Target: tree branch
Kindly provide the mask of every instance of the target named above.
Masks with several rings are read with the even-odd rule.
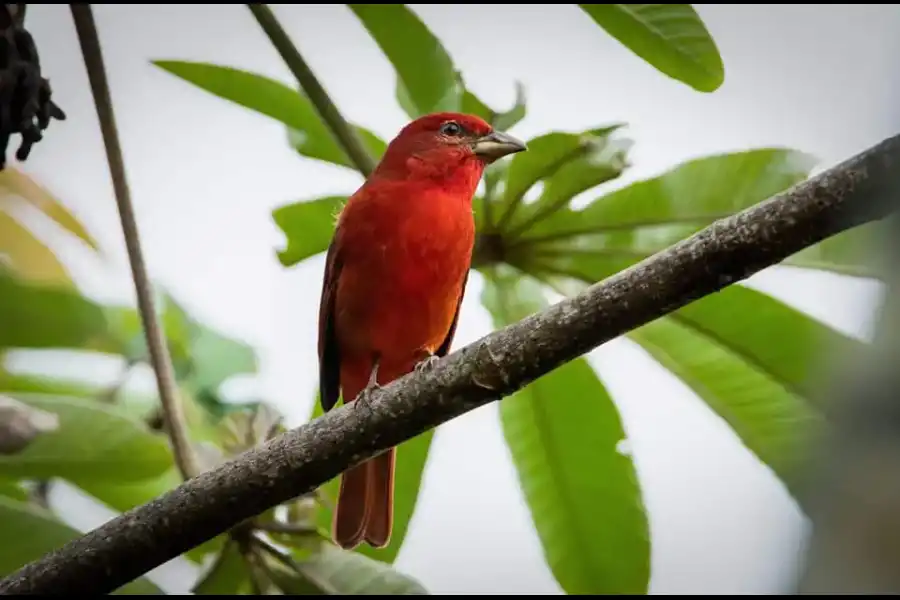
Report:
[[[102,54],[90,4],[71,4],[70,7],[89,78],[102,133],[136,293],[138,306],[153,368],[155,374],[167,432],[171,440],[176,464],[184,480],[199,473],[198,464],[191,448],[186,422],[179,397],[168,347],[159,323],[152,296],[152,290],[145,266],[116,126]]]
[[[614,338],[746,277],[842,230],[886,216],[892,207],[886,196],[900,175],[900,139],[898,135],[775,197],[711,225],[696,234],[576,295],[493,333],[438,361],[432,370],[408,374],[373,393],[367,411],[344,405],[241,455],[120,516],[0,580],[0,594],[109,593],[142,574],[269,508],[317,488],[352,466],[462,414],[510,394],[553,369]]]
[[[364,177],[368,177],[375,167],[375,162],[356,132],[343,117],[306,62],[277,20],[267,4],[246,4],[295,77],[325,123],[333,133],[355,167]]]

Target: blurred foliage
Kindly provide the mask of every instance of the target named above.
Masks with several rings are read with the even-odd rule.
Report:
[[[605,192],[629,167],[631,141],[621,135],[624,123],[601,123],[581,131],[550,131],[528,140],[529,151],[492,164],[474,205],[478,236],[473,266],[485,283],[482,302],[500,328],[548,305],[550,290],[567,296],[620,271],[720,219],[770,197],[807,178],[814,163],[795,149],[765,148],[708,156],[679,165],[655,177]],[[630,455],[619,446],[628,437],[612,395],[585,358],[578,358],[496,405],[504,435],[548,565],[564,591],[571,594],[647,593],[650,579],[651,536],[638,475]],[[822,348],[858,344],[771,297],[737,284],[626,334],[692,389],[792,491],[796,469],[806,461],[807,440],[828,424],[811,391],[811,372]],[[0,529],[17,542],[0,545],[0,576],[75,536],[38,494],[42,481],[65,481],[120,512],[143,503],[180,483],[153,398],[57,376],[10,373],[0,361],[0,392],[60,417],[60,428],[41,435],[20,454],[0,457]],[[196,594],[426,594],[420,583],[393,568],[413,516],[433,431],[402,444],[398,451],[395,528],[389,547],[343,552],[329,541],[329,527],[338,479],[185,554],[204,568],[192,591]],[[58,349],[117,356],[124,365],[123,381],[134,366],[149,363],[139,316],[133,307],[104,305],[81,293],[58,257],[15,216],[14,203],[31,203],[92,253],[102,250],[67,207],[23,174],[11,168],[0,174],[0,353]],[[234,376],[257,372],[255,350],[204,325],[163,290],[158,304],[194,441],[207,468],[282,431],[279,414],[265,401],[237,405],[221,401],[221,385]],[[527,118],[526,89],[515,82],[516,103],[506,110],[491,109],[471,90],[438,39],[406,5],[348,5],[396,70],[396,101],[411,118],[437,110],[461,110],[482,116],[500,130],[510,130]],[[587,17],[662,74],[702,92],[713,92],[724,82],[724,67],[712,39],[691,5],[579,5]],[[301,157],[353,169],[352,163],[309,99],[295,87],[233,67],[162,59],[153,64],[203,90],[283,123],[287,141]],[[272,216],[288,241],[276,256],[286,268],[325,252],[345,195],[303,199],[278,208]],[[876,226],[869,225],[832,237],[785,260],[789,266],[874,277],[864,258]],[[387,142],[360,125],[353,125],[374,158],[383,154]],[[119,593],[163,593],[143,577],[122,588]],[[317,401],[311,419],[322,413]]]

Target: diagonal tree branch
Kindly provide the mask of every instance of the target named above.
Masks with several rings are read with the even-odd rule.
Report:
[[[571,298],[491,334],[438,361],[431,371],[408,374],[373,393],[369,411],[345,405],[184,483],[144,505],[131,510],[1,580],[0,594],[108,593],[161,564],[273,506],[315,489],[351,466],[453,418],[512,393],[551,370],[620,335],[746,277],[838,232],[888,215],[893,208],[889,198],[900,177],[900,136],[896,136],[781,194],[730,217],[718,221],[694,235]]]

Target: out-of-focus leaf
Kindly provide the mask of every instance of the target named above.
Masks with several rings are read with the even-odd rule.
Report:
[[[53,413],[44,411],[37,408],[23,403],[9,396],[0,394],[0,456],[16,455],[25,450],[34,440],[42,435],[56,430],[59,426],[59,418]]]
[[[7,267],[24,280],[38,285],[68,288],[72,287],[72,281],[67,270],[50,249],[46,246],[12,215],[0,209],[0,264],[6,263]]]
[[[790,491],[796,494],[797,476],[803,472],[812,442],[824,431],[825,419],[804,399],[785,387],[760,367],[753,364],[724,344],[675,319],[662,318],[631,332],[628,337],[641,345],[651,356],[685,383],[717,414],[729,425],[744,445],[773,470]],[[764,324],[765,320],[750,318],[744,321],[750,329]],[[780,340],[790,334],[786,332],[769,339]]]
[[[883,274],[876,259],[888,232],[889,223],[885,221],[877,221],[858,226],[837,234],[788,257],[782,264],[796,267],[826,271],[851,276],[874,278],[882,278]]]
[[[35,207],[67,231],[81,240],[94,250],[100,250],[99,245],[82,224],[56,197],[26,174],[13,167],[6,167],[0,174],[0,204],[2,204],[4,196],[17,196]],[[0,241],[4,237],[0,235]]]
[[[417,503],[423,474],[435,430],[429,430],[399,445],[396,450],[394,503],[394,519],[391,540],[387,547],[376,549],[364,544],[359,546],[356,551],[379,561],[393,563],[401,548]],[[320,492],[327,497],[332,507],[337,500],[340,480],[340,476],[332,479],[320,488]],[[317,525],[330,532],[333,515],[329,507],[322,505],[317,514]],[[317,393],[309,421],[313,420],[323,414]]]
[[[291,595],[428,595],[427,590],[415,579],[396,570],[383,562],[372,559],[358,552],[347,551],[327,542],[321,542],[317,551],[309,556],[297,560],[301,573],[282,574],[276,582],[285,593]]]
[[[181,385],[193,393],[205,389],[215,389],[228,378],[234,375],[256,373],[257,361],[255,350],[244,342],[225,336],[200,322],[191,315],[168,293],[164,291],[157,305],[176,375]],[[149,353],[139,313],[132,307],[106,307],[105,313],[116,341],[122,352],[131,359],[149,361]]]
[[[0,479],[0,496],[23,502],[28,502],[28,492],[21,486],[19,481],[8,479]]]
[[[354,166],[306,96],[283,84],[267,77],[234,68],[197,62],[158,60],[152,62],[157,66],[215,95],[272,118],[286,125],[291,145],[303,156],[350,168]],[[363,143],[375,157],[381,157],[387,144],[367,129],[354,126]]]
[[[43,556],[81,535],[78,531],[59,521],[47,510],[0,496],[0,529],[3,533],[4,543],[0,544],[0,576],[5,576],[17,570],[26,564]],[[164,592],[146,578],[141,577],[121,587],[113,593],[119,595],[164,595]]]
[[[462,112],[476,115],[491,123],[495,130],[502,131],[507,131],[521,121],[526,115],[526,99],[524,85],[518,80],[515,84],[516,96],[514,106],[507,111],[497,112],[488,106],[471,91],[465,90],[462,100]]]
[[[251,593],[250,574],[247,564],[240,552],[238,545],[229,540],[208,571],[193,588],[192,592],[196,595],[238,595]]]
[[[80,381],[72,381],[65,379],[52,378],[30,375],[24,375],[8,373],[0,369],[0,393],[7,392],[26,392],[87,398],[96,397],[103,393],[103,388]]]
[[[98,350],[111,349],[111,345],[104,341],[106,330],[106,321],[102,307],[72,291],[52,287],[38,286],[0,272],[0,348],[80,348],[93,347]]]
[[[527,141],[528,151],[516,154],[512,157],[506,174],[504,194],[492,207],[492,212],[498,216],[498,228],[502,231],[506,231],[523,203],[524,195],[537,183],[552,177],[566,164],[587,156],[605,159],[603,151],[609,143],[609,136],[622,126],[617,124],[611,126],[593,129],[580,133],[561,132],[557,131],[545,134]]]
[[[326,250],[333,234],[337,216],[343,204],[348,199],[344,196],[330,196],[314,200],[298,202],[280,207],[273,211],[273,218],[278,227],[284,232],[287,242],[286,248],[277,252],[279,260],[283,266],[291,266]]]
[[[25,394],[14,394],[15,398],[28,405],[58,415],[60,426],[56,431],[46,433],[37,438],[23,451],[13,456],[0,456],[0,477],[26,477],[39,478],[60,477],[74,482],[96,480],[131,482],[160,475],[172,466],[172,456],[164,436],[152,433],[141,423],[133,420],[112,406],[71,398]]]
[[[540,378],[499,404],[503,432],[548,563],[557,581],[568,594],[644,594],[648,590],[650,571],[650,535],[639,482],[630,457],[618,451],[618,444],[627,439],[616,406],[597,375],[582,357]],[[536,284],[528,278],[504,274],[486,277],[482,302],[493,316],[495,327],[505,326],[545,307],[546,302]]]
[[[397,76],[397,97],[402,107],[414,118],[431,112],[458,111],[461,105],[463,90],[451,59],[440,42],[411,10],[402,4],[388,5],[348,4],[395,69]]]
[[[690,4],[578,4],[582,9],[599,25],[630,50],[661,72],[688,85],[697,91],[712,92],[719,88],[724,80],[724,65],[715,43],[702,21]]]

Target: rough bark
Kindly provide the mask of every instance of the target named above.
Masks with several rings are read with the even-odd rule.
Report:
[[[374,393],[368,410],[353,405],[340,407],[181,485],[175,489],[112,520],[1,580],[0,594],[107,593],[163,563],[271,507],[316,488],[353,465],[466,412],[510,394],[553,369],[626,332],[746,277],[842,230],[886,216],[892,208],[889,191],[900,175],[900,139],[898,135],[803,183],[758,205],[716,222],[696,234],[558,304],[493,333],[440,360],[431,371],[404,376]]]

